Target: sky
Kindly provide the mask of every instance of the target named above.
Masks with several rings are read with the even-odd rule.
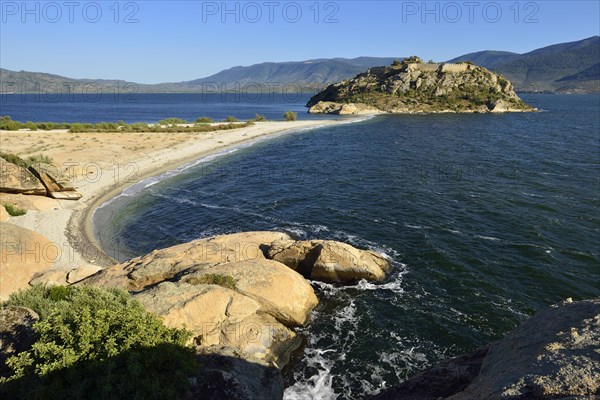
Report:
[[[297,61],[320,58],[371,56],[398,57],[417,55],[426,60],[444,61],[467,53],[483,50],[500,50],[522,53],[553,44],[574,41],[600,34],[600,1],[357,1],[140,1],[0,1],[0,68],[52,73],[72,78],[119,79],[141,83],[179,82],[208,76],[230,67],[272,61]]]

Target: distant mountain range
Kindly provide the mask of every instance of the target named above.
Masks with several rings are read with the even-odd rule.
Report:
[[[91,92],[114,92],[118,89],[120,93],[149,92],[188,92],[229,91],[250,88],[251,84],[286,85],[293,84],[300,88],[314,90],[322,88],[327,84],[351,78],[371,67],[389,65],[396,59],[401,60],[405,57],[360,57],[352,59],[339,58],[310,60],[297,62],[268,62],[245,67],[239,66],[228,69],[208,77],[182,82],[151,84],[140,84],[119,80],[73,79],[51,74],[0,69],[0,80],[2,93],[40,93],[43,88],[51,92],[68,91],[81,92],[81,88],[92,85]],[[549,46],[523,54],[500,51],[484,51],[462,55],[448,62],[471,61],[503,75],[513,82],[518,91],[580,92],[600,92],[600,36],[595,36],[583,40]]]
[[[498,51],[483,51],[464,55],[450,60],[450,62],[471,61],[503,75],[508,79],[521,91],[589,92],[600,92],[600,36],[595,36],[580,41],[558,44],[542,48],[523,54]]]

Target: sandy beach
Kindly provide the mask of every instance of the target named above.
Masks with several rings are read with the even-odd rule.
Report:
[[[49,239],[60,250],[50,269],[67,271],[84,266],[110,266],[116,262],[101,251],[94,236],[91,218],[95,209],[130,186],[149,177],[156,176],[211,154],[263,137],[301,129],[308,129],[349,121],[345,120],[320,120],[316,121],[280,121],[258,122],[251,126],[233,130],[198,133],[72,133],[65,130],[47,131],[1,131],[1,151],[16,154],[22,157],[43,154],[52,158],[55,166],[68,173],[74,185],[83,196],[79,201],[59,200],[38,196],[28,196],[0,193],[0,204],[12,203],[28,210],[26,215],[10,218],[8,222],[34,231]]]

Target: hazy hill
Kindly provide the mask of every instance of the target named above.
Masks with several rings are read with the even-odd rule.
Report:
[[[148,92],[200,92],[204,90],[215,90],[214,84],[227,90],[235,89],[238,82],[242,88],[251,83],[266,83],[283,85],[293,83],[303,87],[321,88],[325,85],[351,78],[370,67],[390,65],[395,59],[403,60],[403,57],[360,57],[351,59],[341,58],[321,59],[293,62],[269,62],[247,66],[239,66],[224,70],[211,76],[184,82],[163,83],[150,85],[133,83],[120,80],[74,79],[62,76],[35,72],[0,70],[0,81],[3,93],[11,92],[20,93],[25,92],[40,93],[40,86],[55,92],[61,89],[65,92],[74,86],[92,85],[90,91],[114,92],[117,87],[121,93]],[[559,44],[542,48],[523,54],[500,51],[484,51],[467,54],[454,58],[450,62],[464,61],[468,60],[501,74],[513,82],[517,90],[572,92],[600,92],[600,36],[595,36],[579,41]],[[210,89],[205,88],[210,84]]]
[[[476,63],[503,75],[511,81],[518,90],[573,92],[582,91],[600,91],[600,36],[594,36],[580,41],[558,44],[542,48],[523,54],[492,51],[485,51],[468,54],[450,60],[450,62],[465,61],[470,60]]]
[[[286,84],[287,83],[314,84],[323,84],[336,82],[353,76],[370,67],[388,65],[396,59],[403,59],[403,57],[391,58],[360,57],[353,59],[336,58],[332,59],[319,59],[296,62],[282,62],[278,63],[268,62],[245,67],[239,66],[228,69],[211,76],[187,82],[189,84],[195,84],[211,82],[227,83],[232,82],[238,82],[242,85],[250,83],[263,82]]]

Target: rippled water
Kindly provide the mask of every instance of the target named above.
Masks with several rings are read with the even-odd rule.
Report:
[[[122,259],[197,238],[246,230],[284,230],[300,238],[333,239],[384,252],[395,266],[387,281],[381,284],[359,283],[350,287],[313,282],[321,302],[304,334],[308,337],[303,356],[286,371],[286,399],[359,399],[400,381],[440,359],[470,351],[501,336],[538,309],[568,297],[576,299],[600,296],[600,100],[598,96],[534,95],[526,100],[544,110],[539,113],[496,115],[379,116],[363,122],[288,134],[200,163],[142,190],[130,192],[95,213],[104,248]]]

